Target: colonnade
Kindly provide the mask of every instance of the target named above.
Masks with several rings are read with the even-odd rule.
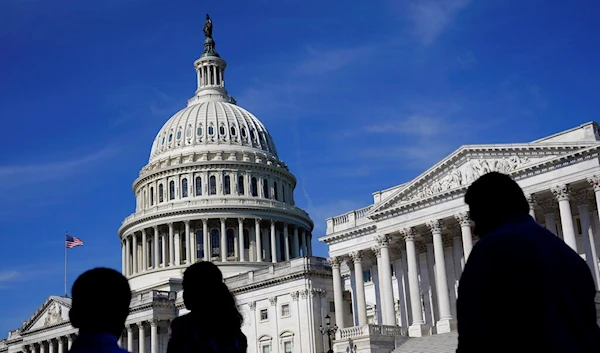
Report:
[[[76,334],[69,334],[67,335],[61,336],[32,343],[29,343],[23,346],[23,353],[65,353],[70,350],[74,339]]]
[[[274,263],[300,257],[312,256],[311,233],[300,225],[272,220],[236,218],[222,218],[216,219],[204,218],[199,220],[187,220],[159,225],[126,234],[122,242],[122,268],[125,275],[134,275],[145,271],[194,263],[200,259],[207,261],[268,262]]]
[[[146,351],[146,330],[149,326],[150,336],[150,353],[158,353],[158,333],[159,321],[155,319],[150,320],[146,320],[131,324],[126,325],[124,334],[119,340],[119,345],[123,348],[130,352],[145,353]],[[136,328],[137,330],[138,347],[134,347],[134,338]]]
[[[432,219],[422,224],[375,236],[375,245],[369,249],[356,250],[345,255],[329,258],[332,268],[336,325],[341,328],[347,327],[350,323],[344,322],[344,312],[343,297],[344,285],[340,264],[345,261],[354,276],[353,300],[356,308],[355,326],[368,325],[363,264],[364,259],[376,259],[378,277],[378,291],[381,320],[382,325],[398,325],[398,315],[394,296],[390,252],[391,248],[406,261],[407,270],[404,284],[407,288],[403,298],[398,298],[400,302],[405,302],[410,320],[409,335],[418,336],[425,332],[426,324],[420,286],[419,253],[433,247],[434,281],[431,285],[437,306],[435,314],[438,333],[447,332],[453,329],[454,321],[451,308],[450,291],[456,288],[449,288],[447,276],[447,266],[455,266],[446,263],[445,248],[455,245],[462,249],[461,259],[463,267],[473,247],[472,225],[467,212],[460,212],[449,218],[441,219]],[[600,225],[600,219],[591,219],[594,213],[590,212],[590,205],[600,210],[600,178],[594,177],[586,180],[586,186],[579,182],[575,188],[565,184],[557,185],[545,191],[527,195],[530,205],[530,215],[539,222],[538,215],[543,215],[543,224],[554,234],[559,235],[555,215],[557,210],[560,222],[561,235],[566,244],[585,257],[598,286],[599,269],[592,224]],[[579,244],[583,244],[584,249],[578,252],[578,224],[583,236]],[[578,210],[578,216],[573,214],[573,209]],[[449,231],[455,234],[442,234]],[[539,195],[542,202],[537,202]]]

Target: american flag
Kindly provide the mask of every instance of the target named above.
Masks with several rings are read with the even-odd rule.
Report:
[[[76,237],[71,236],[67,234],[66,235],[66,244],[65,242],[66,248],[71,248],[79,246],[83,246],[84,244],[82,240]]]

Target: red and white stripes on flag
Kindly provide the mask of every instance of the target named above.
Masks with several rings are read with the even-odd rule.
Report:
[[[67,249],[79,246],[83,246],[84,244],[82,240],[76,237],[71,236],[67,234],[66,237],[66,241],[65,245]]]

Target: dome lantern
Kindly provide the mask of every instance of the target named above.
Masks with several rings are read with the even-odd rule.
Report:
[[[225,88],[224,74],[227,63],[221,59],[215,48],[215,42],[212,36],[212,20],[207,13],[203,31],[205,35],[204,50],[200,58],[194,62],[194,66],[197,76],[197,89],[194,97],[188,100],[188,106],[208,101],[220,101],[235,104],[235,100],[230,96]]]

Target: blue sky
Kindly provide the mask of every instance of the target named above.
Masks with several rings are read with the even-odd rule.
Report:
[[[409,180],[463,144],[523,142],[536,139],[598,118],[600,70],[598,3],[594,1],[527,0],[523,1],[477,0],[267,1],[204,1],[132,0],[77,1],[6,0],[0,2],[0,118],[3,134],[0,158],[0,224],[3,252],[0,263],[0,337],[29,317],[48,295],[63,294],[64,231],[84,239],[86,246],[70,250],[69,285],[78,274],[94,266],[120,267],[120,251],[117,230],[122,220],[135,209],[131,184],[147,161],[152,141],[162,124],[192,96],[196,82],[192,64],[202,51],[204,13],[210,13],[214,22],[214,35],[219,53],[227,62],[227,88],[240,104],[261,119],[274,137],[280,156],[297,176],[296,201],[310,213],[316,224],[314,239],[324,234],[325,218],[371,204],[371,193]],[[326,247],[315,242],[315,254],[326,255]]]

